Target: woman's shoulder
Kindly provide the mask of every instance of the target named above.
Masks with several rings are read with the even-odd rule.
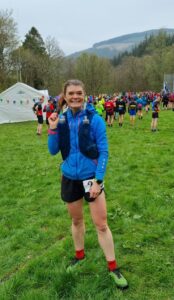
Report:
[[[100,129],[98,130],[103,129],[107,128],[106,127],[104,119],[97,113],[95,114],[94,115],[92,119],[91,126],[95,128],[96,129]]]

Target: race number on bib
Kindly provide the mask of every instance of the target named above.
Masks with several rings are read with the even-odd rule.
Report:
[[[90,189],[94,181],[94,179],[88,179],[90,180],[85,180],[84,179],[83,184],[85,191],[85,193],[89,192]]]
[[[85,180],[84,179],[83,184],[85,190],[85,193],[88,193],[92,185],[93,185],[94,179],[87,179],[89,180]],[[104,189],[104,185],[103,181],[100,185],[101,190],[103,190]]]

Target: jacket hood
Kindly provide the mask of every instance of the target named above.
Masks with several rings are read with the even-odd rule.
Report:
[[[91,103],[87,103],[86,108],[87,111],[90,112],[96,113],[96,111],[94,107]]]

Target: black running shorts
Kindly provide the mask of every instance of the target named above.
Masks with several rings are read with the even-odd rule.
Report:
[[[158,117],[158,112],[152,112],[152,118],[158,118],[159,116]]]
[[[43,124],[43,116],[37,116],[38,122],[38,124]]]
[[[63,201],[69,203],[74,202],[84,197],[87,202],[91,202],[95,201],[95,198],[90,198],[90,193],[85,191],[83,184],[83,180],[72,180],[68,178],[63,175],[62,177],[61,188],[61,197]],[[102,193],[103,189],[103,187],[101,190]]]

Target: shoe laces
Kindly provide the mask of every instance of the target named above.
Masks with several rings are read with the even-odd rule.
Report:
[[[116,270],[111,271],[116,274],[119,279],[122,278],[122,275],[118,269],[114,269]]]
[[[71,265],[74,265],[79,262],[83,260],[85,258],[79,259],[75,257],[74,257],[71,262]]]

